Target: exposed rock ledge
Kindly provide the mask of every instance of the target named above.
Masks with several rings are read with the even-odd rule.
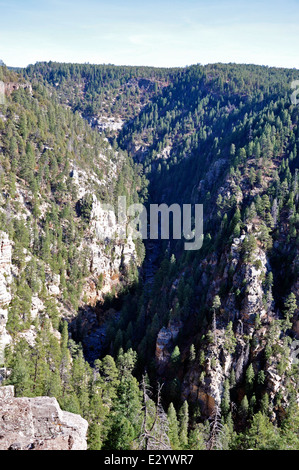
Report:
[[[80,416],[69,412],[62,411],[56,399],[52,397],[18,398],[14,397],[14,386],[4,386],[0,388],[0,450],[87,450],[87,444],[86,437],[88,425],[87,421]]]

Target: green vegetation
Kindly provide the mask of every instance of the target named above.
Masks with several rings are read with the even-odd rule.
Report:
[[[168,448],[185,450],[220,449],[298,449],[298,365],[290,362],[291,344],[296,336],[295,324],[298,320],[298,208],[299,108],[290,102],[290,82],[299,78],[298,71],[245,65],[221,64],[173,69],[37,63],[22,72],[23,78],[1,66],[0,79],[24,85],[11,94],[0,114],[0,226],[14,243],[13,263],[18,271],[13,281],[7,328],[13,339],[6,352],[5,366],[12,372],[5,383],[14,384],[17,396],[49,395],[57,397],[62,408],[80,414],[89,421],[89,449],[121,449]],[[92,365],[85,361],[82,347],[67,336],[66,311],[76,317],[82,294],[82,286],[89,273],[88,253],[80,248],[87,237],[94,195],[102,202],[115,203],[118,195],[126,195],[130,202],[155,203],[204,203],[204,240],[202,249],[194,252],[183,250],[183,240],[160,241],[156,246],[158,254],[152,282],[145,282],[134,265],[123,276],[131,289],[110,292],[99,312],[106,313],[116,302],[119,315],[107,318],[107,347]],[[99,133],[88,124],[109,116],[127,121],[119,132]],[[60,277],[62,313],[44,286],[49,272]],[[157,338],[162,327],[179,331],[164,347],[165,364],[158,363]],[[85,172],[90,192],[80,197],[74,179],[77,172]],[[32,319],[30,313],[34,295],[43,301],[46,310]],[[34,348],[19,335],[34,325],[36,334]],[[217,383],[220,399],[214,403],[208,386]],[[144,259],[144,245],[137,241],[136,250],[139,259]],[[94,281],[97,288],[102,289],[105,277],[101,275]],[[113,247],[110,243],[104,251],[113,258]],[[150,262],[145,258],[144,272]],[[117,169],[111,178],[111,167]]]

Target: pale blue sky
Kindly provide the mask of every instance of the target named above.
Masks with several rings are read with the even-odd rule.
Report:
[[[23,66],[40,61],[110,63],[121,65],[183,66],[198,63],[230,62],[248,63],[295,68],[299,68],[299,0],[248,0],[152,0],[147,2],[132,0],[60,0],[0,0],[0,58],[9,66]]]

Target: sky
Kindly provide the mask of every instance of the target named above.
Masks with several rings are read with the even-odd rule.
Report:
[[[38,61],[49,61],[125,65],[144,65],[160,67],[184,67],[188,65],[221,62],[247,63],[299,69],[299,0],[172,0],[104,0],[0,0],[0,58],[9,66],[25,67]]]

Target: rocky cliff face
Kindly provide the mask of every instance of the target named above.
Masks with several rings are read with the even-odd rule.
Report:
[[[128,267],[132,263],[137,263],[135,245],[131,236],[125,237],[115,235],[121,232],[122,226],[118,223],[115,212],[104,208],[94,194],[93,199],[90,217],[89,228],[89,236],[85,238],[82,244],[82,249],[86,248],[90,255],[90,274],[85,285],[84,292],[87,297],[89,305],[95,305],[96,302],[103,299],[103,295],[111,291],[112,287],[117,285],[119,282],[121,270]],[[98,282],[101,275],[101,283]]]
[[[87,274],[84,281],[80,302],[80,306],[95,306],[98,301],[102,301],[105,294],[119,287],[125,278],[125,271],[131,263],[136,264],[137,260],[135,245],[131,237],[115,239],[115,234],[119,231],[120,227],[113,211],[104,210],[93,190],[90,181],[94,184],[102,184],[92,172],[89,176],[84,170],[73,169],[72,174],[72,181],[81,199],[88,194],[92,199],[92,204],[89,223],[86,228],[79,250],[86,262],[87,268]],[[21,272],[19,267],[12,263],[13,243],[5,232],[0,231],[0,365],[4,363],[4,348],[12,339],[6,329],[9,307],[12,297],[10,286],[14,278],[18,278]],[[54,272],[47,263],[40,261],[44,271],[44,286],[50,299],[54,302],[61,316],[71,319],[77,315],[77,311],[67,308],[63,300],[60,275]],[[30,195],[28,189],[24,189],[20,184],[16,183],[15,201],[18,203],[19,213],[12,212],[12,217],[25,220],[31,217],[31,212],[27,209],[30,205]],[[46,305],[39,292],[32,294],[30,316],[32,320],[45,313]],[[32,324],[29,329],[22,332],[21,336],[33,346],[36,334],[35,328]],[[33,254],[28,250],[24,250],[24,264],[22,270],[34,259]],[[48,208],[47,201],[42,201],[40,209],[43,216]],[[0,209],[5,214],[6,210],[3,205]],[[111,171],[111,178],[115,177],[115,172]],[[105,232],[105,237],[101,236]]]
[[[255,376],[263,369],[265,376],[265,389],[272,401],[278,393],[281,398],[280,405],[282,409],[288,405],[287,394],[287,374],[291,367],[291,357],[284,357],[284,345],[283,340],[280,336],[280,330],[271,333],[278,352],[276,356],[270,358],[265,362],[263,357],[266,340],[269,341],[269,331],[277,316],[273,309],[272,297],[265,289],[264,281],[271,268],[265,252],[261,247],[257,246],[251,255],[250,260],[241,259],[241,252],[244,241],[247,235],[241,235],[241,237],[234,239],[228,252],[222,255],[225,260],[226,267],[221,279],[226,279],[229,271],[234,273],[231,280],[235,290],[221,299],[221,306],[216,316],[214,325],[208,332],[204,348],[204,361],[200,366],[197,360],[191,366],[182,383],[182,397],[191,401],[199,402],[203,416],[209,417],[216,406],[220,406],[223,395],[225,380],[230,378],[233,372],[235,379],[235,385],[242,397],[245,393],[245,375],[250,362],[253,366]],[[218,279],[216,275],[208,290],[207,301],[211,306],[214,297],[219,291]],[[209,261],[209,269],[216,269],[217,265],[212,257]],[[204,272],[201,281],[205,281]],[[284,369],[282,373],[282,363],[284,363]]]
[[[158,334],[156,344],[156,351],[155,356],[159,371],[162,371],[166,367],[169,362],[174,345],[175,340],[177,337],[182,326],[182,322],[169,322],[168,326],[161,329]]]
[[[12,386],[0,387],[0,450],[87,450],[86,436],[88,427],[87,421],[78,415],[61,410],[56,399],[51,397],[19,398],[14,397],[14,390]]]
[[[26,90],[29,90],[29,93],[32,94],[32,86],[30,83],[26,82],[27,83],[15,82],[7,82],[9,83],[5,83],[4,87],[6,96],[10,96],[12,93],[20,88],[22,88]]]

